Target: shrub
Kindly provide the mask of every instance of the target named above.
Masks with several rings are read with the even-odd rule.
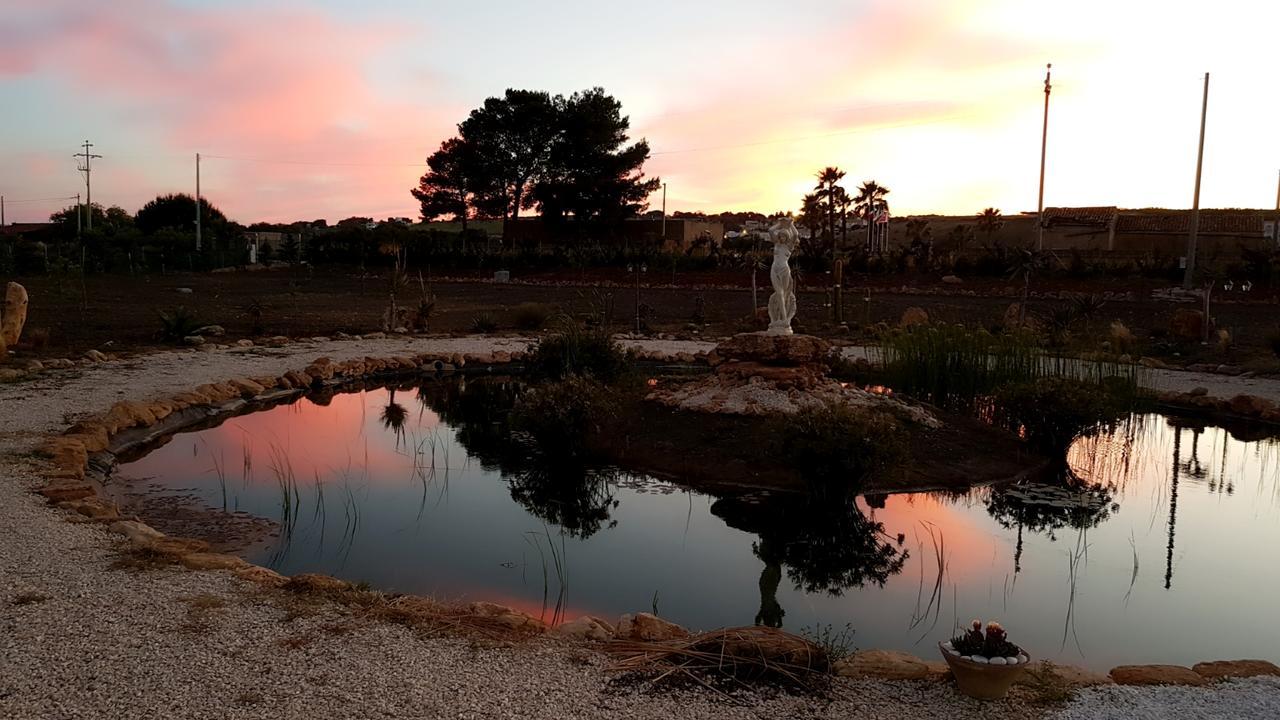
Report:
[[[1270,333],[1267,337],[1266,340],[1267,345],[1276,356],[1280,358],[1280,327]]]
[[[498,327],[498,322],[490,313],[481,313],[473,317],[470,328],[471,332],[482,334],[489,334],[497,331]]]
[[[510,417],[512,429],[529,437],[545,456],[555,458],[576,458],[587,454],[591,439],[599,434],[606,420],[612,416],[615,402],[611,392],[599,382],[591,378],[573,375],[558,381],[544,383],[528,390],[517,400]]]
[[[198,320],[195,312],[190,310],[183,306],[178,306],[169,311],[157,311],[161,324],[160,335],[162,339],[170,341],[180,341],[184,338],[194,334],[196,330],[205,325]]]
[[[1109,334],[1113,349],[1120,353],[1127,353],[1131,351],[1135,344],[1136,340],[1133,334],[1123,322],[1117,320],[1110,323],[1110,330]]]
[[[838,404],[830,404],[810,409],[776,420],[772,435],[777,439],[780,453],[815,490],[857,491],[869,477],[887,471],[905,459],[907,452],[905,435],[897,421],[887,414]]]
[[[551,314],[551,308],[545,304],[533,302],[525,302],[515,307],[513,313],[513,321],[516,328],[527,331],[539,330],[545,325]]]
[[[574,375],[588,375],[603,382],[613,382],[625,374],[629,366],[629,355],[600,329],[584,331],[574,323],[566,320],[558,331],[543,337],[526,358],[527,370],[536,377],[558,379]]]
[[[1027,442],[1041,451],[1052,454],[1063,452],[1076,438],[1103,423],[1113,421],[1125,412],[1131,399],[1128,386],[1122,380],[1098,384],[1065,377],[1046,377],[1031,381],[1008,384],[998,389],[994,397],[996,418],[1012,429],[1021,429]]]

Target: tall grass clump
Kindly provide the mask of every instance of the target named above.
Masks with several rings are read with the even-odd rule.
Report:
[[[1036,339],[1032,334],[1019,332],[994,335],[984,329],[973,329],[959,325],[939,324],[895,332],[882,339],[881,351],[888,384],[895,389],[943,406],[968,405],[1003,384],[1031,380],[1039,374],[1039,354]]]
[[[1064,377],[1104,387],[1129,399],[1137,395],[1143,369],[1135,364],[1101,360],[1085,360],[1042,352],[1038,336],[1026,331],[999,334],[960,325],[931,325],[897,331],[883,339],[880,349],[887,382],[894,389],[951,409],[972,410],[977,402],[990,398],[996,389],[1011,384],[1026,383],[1042,378]]]
[[[544,457],[565,460],[579,459],[588,456],[592,438],[598,437],[607,421],[613,416],[616,400],[612,392],[595,379],[578,375],[570,375],[561,380],[543,383],[528,390],[517,401],[510,415],[512,429],[531,440]]]
[[[159,333],[162,339],[168,341],[181,341],[185,337],[193,335],[202,325],[194,311],[182,306],[178,306],[166,311],[157,311],[161,326]]]
[[[872,476],[889,471],[901,463],[907,456],[906,434],[896,420],[888,414],[839,404],[830,404],[802,410],[793,415],[777,419],[771,432],[783,457],[815,491],[856,492]]]
[[[540,330],[545,326],[552,313],[550,308],[547,304],[532,302],[525,302],[516,306],[513,311],[513,324],[518,329],[526,331]]]
[[[624,376],[629,366],[629,355],[602,330],[584,330],[571,320],[563,319],[553,333],[544,336],[526,358],[526,368],[535,378],[560,379],[576,375],[588,375],[602,382],[610,383]]]

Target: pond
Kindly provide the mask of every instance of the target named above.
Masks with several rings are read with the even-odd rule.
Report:
[[[1064,480],[953,492],[866,496],[847,503],[810,501],[793,496],[712,497],[662,480],[606,467],[568,468],[512,452],[498,421],[519,385],[502,379],[466,378],[397,389],[385,388],[298,400],[180,435],[116,471],[135,494],[189,500],[210,509],[272,520],[274,532],[238,551],[248,559],[287,574],[318,571],[392,591],[507,604],[553,622],[587,613],[613,619],[623,612],[650,611],[695,629],[762,623],[799,631],[852,629],[857,647],[906,650],[930,658],[958,621],[999,618],[1034,656],[1102,669],[1129,662],[1189,663],[1220,658],[1280,658],[1280,623],[1275,622],[1275,598],[1280,596],[1280,443],[1158,414],[1139,415],[1071,447]]]

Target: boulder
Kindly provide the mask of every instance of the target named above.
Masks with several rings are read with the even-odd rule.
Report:
[[[245,378],[229,380],[231,385],[235,386],[240,392],[240,395],[245,398],[251,398],[261,394],[265,391],[263,385],[255,381]]]
[[[1205,315],[1202,311],[1186,308],[1178,308],[1172,315],[1170,321],[1170,334],[1174,339],[1184,342],[1200,342],[1204,336]]]
[[[941,282],[948,284],[962,284],[963,280],[959,277],[954,275],[946,275],[941,278]]]
[[[615,630],[610,624],[603,620],[589,615],[585,615],[559,625],[551,631],[551,635],[561,637],[579,640],[589,640],[603,642],[613,638]]]
[[[482,617],[497,625],[510,630],[541,632],[545,630],[545,625],[538,619],[509,607],[489,602],[473,602],[466,606],[465,610],[474,616]]]
[[[106,362],[108,359],[105,354],[95,349],[90,349],[84,353],[84,357],[89,360],[96,363]]]
[[[114,507],[106,504],[95,496],[75,500],[63,501],[56,504],[59,509],[67,510],[95,520],[104,520],[119,517],[118,513]]]
[[[1091,686],[1115,684],[1109,676],[1077,666],[1057,664],[1049,661],[1037,661],[1028,665],[1026,672],[1015,681],[1014,685],[1037,685],[1047,683],[1060,686],[1066,689],[1074,689]]]
[[[269,587],[278,588],[288,583],[288,579],[276,572],[264,567],[253,565],[233,570],[234,574],[238,577],[244,580]]]
[[[911,307],[904,311],[899,323],[901,327],[910,327],[929,323],[929,315],[923,308],[915,307]]]
[[[236,341],[235,345],[238,347],[245,348],[254,347],[254,342],[249,339],[241,339]]]
[[[1205,678],[1191,669],[1183,666],[1171,665],[1126,665],[1113,668],[1109,674],[1116,683],[1122,685],[1184,685],[1199,686],[1207,683]]]
[[[734,361],[721,364],[716,367],[716,374],[732,382],[746,382],[753,377],[759,377],[782,388],[790,388],[809,389],[815,386],[823,379],[825,372],[824,366],[812,364],[789,366],[767,365],[750,361]]]
[[[206,341],[205,338],[199,335],[191,335],[183,337],[183,344],[190,346],[200,346],[204,345]]]
[[[830,353],[831,345],[826,340],[808,335],[771,335],[763,333],[744,333],[735,335],[718,345],[715,351],[718,356],[725,359],[748,360],[762,363],[796,365],[811,363],[822,363]]]
[[[1241,394],[1229,399],[1228,404],[1231,412],[1240,415],[1250,417],[1260,417],[1266,412],[1275,408],[1276,404],[1268,399],[1252,395]]]
[[[76,482],[73,477],[66,479],[61,479],[51,482],[38,492],[52,503],[78,500],[96,496],[96,491],[93,486],[82,482]]]
[[[833,669],[839,675],[847,677],[869,677],[894,680],[918,680],[938,676],[947,670],[945,664],[930,663],[909,653],[891,650],[870,650],[858,652],[836,663]]]
[[[351,583],[326,575],[310,573],[304,573],[289,577],[284,586],[288,590],[301,593],[328,593],[344,591],[352,588]]]
[[[206,337],[220,337],[225,335],[226,333],[225,329],[219,325],[214,324],[210,325],[207,325],[197,329],[191,334]]]
[[[643,612],[635,614],[624,614],[619,620],[614,635],[618,639],[654,642],[688,638],[690,634],[688,630],[679,625],[660,618],[652,614]]]
[[[249,565],[244,559],[228,554],[204,552],[196,552],[182,556],[180,563],[191,570],[233,570],[245,568]]]
[[[16,345],[19,341],[27,318],[28,300],[28,293],[23,286],[15,282],[8,282],[6,289],[2,315],[0,315],[0,345],[10,347]]]
[[[163,534],[148,525],[138,521],[128,520],[121,520],[113,523],[109,526],[110,530],[125,536],[131,542],[140,545],[164,536]]]
[[[270,347],[281,347],[289,343],[289,338],[286,336],[273,336],[265,340],[265,344]]]
[[[1203,397],[1208,395],[1208,389],[1202,386],[1198,386],[1193,388],[1185,393],[1189,396],[1194,397]]]
[[[1261,676],[1280,676],[1280,666],[1265,660],[1238,660],[1234,661],[1215,661],[1198,663],[1192,667],[1192,671],[1209,680],[1219,680],[1229,678],[1241,678]]]

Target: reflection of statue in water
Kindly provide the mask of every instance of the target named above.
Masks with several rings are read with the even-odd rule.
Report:
[[[769,228],[769,239],[774,245],[774,257],[770,272],[771,282],[774,290],[768,301],[768,309],[770,320],[768,334],[792,335],[791,323],[797,310],[794,282],[788,260],[798,244],[799,236],[791,217],[783,217]]]
[[[761,598],[756,624],[779,627],[785,614],[776,597],[783,564],[789,578],[799,590],[810,593],[824,592],[837,597],[846,590],[872,584],[883,586],[889,577],[901,571],[908,554],[885,541],[882,524],[867,519],[852,498],[809,497],[760,495],[721,499],[712,505],[712,512],[732,527],[756,534],[760,538],[752,550],[764,564],[759,583]]]

